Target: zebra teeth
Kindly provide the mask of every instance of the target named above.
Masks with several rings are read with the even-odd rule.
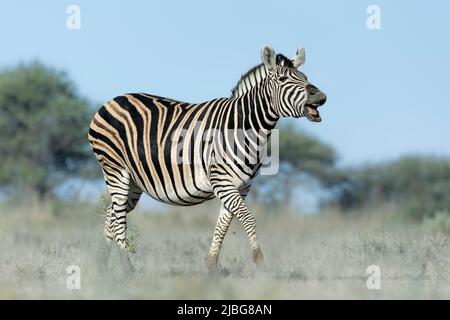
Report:
[[[312,105],[306,105],[305,108],[306,114],[305,114],[308,120],[315,122],[320,122],[321,120],[321,118],[319,112],[318,113],[317,108],[320,106]]]
[[[312,108],[308,108],[308,112],[313,115],[318,115],[318,111],[316,109]]]

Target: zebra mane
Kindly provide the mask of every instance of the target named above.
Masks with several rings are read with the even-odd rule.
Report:
[[[232,90],[232,97],[237,97],[241,96],[249,91],[263,80],[264,80],[267,75],[267,70],[263,63],[255,66],[248,71],[242,75],[240,79],[236,85]],[[293,62],[285,56],[281,54],[276,54],[276,64],[279,66],[294,68]]]

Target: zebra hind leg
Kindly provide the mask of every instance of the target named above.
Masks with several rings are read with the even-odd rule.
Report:
[[[130,273],[134,271],[129,255],[130,244],[126,236],[127,232],[127,225],[126,214],[133,210],[138,202],[142,193],[142,191],[131,178],[130,174],[126,170],[114,171],[114,174],[108,174],[109,170],[104,170],[105,179],[111,196],[111,204],[107,212],[104,231],[107,241],[114,240],[120,250],[119,251],[120,263],[122,270],[126,273]]]

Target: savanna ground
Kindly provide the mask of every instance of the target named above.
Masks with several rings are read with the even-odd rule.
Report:
[[[394,208],[374,209],[369,212],[354,212],[346,214],[331,211],[311,216],[297,214],[283,210],[269,213],[262,207],[252,206],[257,222],[259,237],[266,260],[266,268],[259,270],[252,264],[247,239],[239,224],[234,221],[224,242],[220,262],[230,273],[229,277],[209,278],[202,262],[209,248],[219,204],[213,201],[200,206],[188,208],[170,208],[169,212],[148,212],[139,208],[129,216],[130,232],[136,252],[131,258],[137,270],[135,274],[126,276],[119,272],[117,251],[113,251],[107,273],[97,271],[96,257],[102,240],[102,206],[76,203],[36,202],[14,206],[6,204],[0,205],[0,298],[5,299],[112,299],[116,298],[133,299],[348,299],[411,299],[427,298],[450,299],[450,248],[448,236],[434,230],[433,223],[406,222]],[[73,264],[81,267],[81,290],[68,290],[66,284],[66,267]],[[366,286],[368,265],[378,265],[382,271],[381,290],[369,290]]]

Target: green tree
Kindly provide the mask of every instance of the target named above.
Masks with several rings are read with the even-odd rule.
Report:
[[[291,123],[280,126],[279,143],[279,149],[280,163],[279,170],[276,175],[266,176],[259,176],[256,180],[251,192],[251,197],[256,201],[267,205],[274,206],[290,204],[294,193],[298,186],[311,186],[316,185],[327,188],[331,188],[340,181],[340,173],[335,167],[337,156],[335,150],[330,146],[294,127]]]
[[[347,170],[346,175],[346,184],[342,185],[341,192],[336,199],[340,206],[347,209],[357,207],[372,206],[382,203],[396,203],[405,209],[407,213],[416,218],[433,215],[437,212],[450,212],[450,159],[430,156],[405,156],[393,161],[373,164]]]
[[[91,113],[88,107],[88,101],[79,96],[73,83],[63,72],[56,71],[37,62],[33,62],[0,72],[0,187],[2,191],[12,194],[31,190],[41,197],[51,194],[56,186],[66,178],[75,175],[79,175],[87,166],[87,161],[90,157],[86,137]]]

